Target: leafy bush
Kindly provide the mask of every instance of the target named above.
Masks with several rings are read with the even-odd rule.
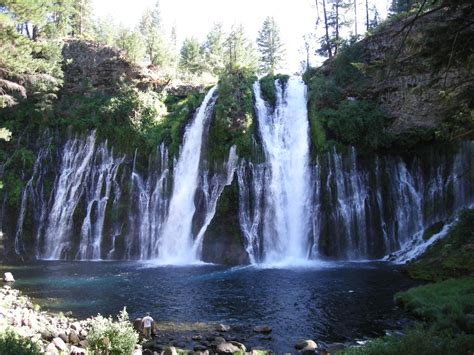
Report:
[[[218,86],[218,97],[215,108],[215,115],[210,127],[208,140],[209,144],[207,155],[210,161],[215,162],[223,161],[227,157],[230,147],[235,144],[237,147],[237,152],[240,157],[249,157],[252,153],[252,139],[255,127],[254,119],[253,96],[252,86],[256,79],[255,75],[251,71],[243,69],[236,69],[225,74],[220,78]]]
[[[289,75],[278,74],[276,75],[268,75],[260,79],[260,85],[262,97],[269,103],[273,106],[275,106],[276,100],[275,80],[279,80],[283,84],[287,83],[289,79]]]
[[[4,332],[0,333],[0,354],[5,355],[36,355],[40,353],[40,348],[38,344],[29,338],[21,336],[11,329],[6,329]]]
[[[328,108],[320,111],[319,116],[325,128],[332,134],[334,138],[344,143],[353,145],[368,149],[377,149],[386,146],[390,143],[390,136],[385,130],[389,120],[375,104],[364,100],[344,100],[338,104],[337,109]]]
[[[181,98],[174,96],[167,96],[164,102],[167,108],[168,114],[163,117],[156,125],[146,131],[145,136],[148,146],[155,146],[160,143],[165,143],[168,147],[170,156],[177,156],[179,152],[179,148],[182,142],[185,127],[198,107],[201,105],[205,94],[195,91],[191,92],[186,98]]]
[[[99,315],[94,319],[87,337],[88,344],[88,349],[94,354],[99,354],[120,355],[131,354],[138,340],[138,335],[133,328],[132,324],[129,322],[128,315],[125,307],[118,316],[117,322],[114,322],[112,318],[104,318],[103,316]]]

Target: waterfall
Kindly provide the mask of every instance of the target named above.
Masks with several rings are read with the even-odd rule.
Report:
[[[169,201],[169,197],[167,192],[169,176],[168,161],[168,149],[162,144],[157,150],[155,158],[148,161],[148,174],[147,178],[140,175],[135,169],[136,153],[131,175],[130,194],[133,203],[130,203],[128,213],[129,231],[125,248],[125,259],[137,258],[141,260],[145,260],[157,257],[159,238],[162,232],[167,213]]]
[[[202,141],[206,120],[211,116],[215,101],[213,98],[216,87],[213,87],[207,94],[196,114],[193,121],[187,128],[183,138],[183,144],[180,151],[180,155],[174,170],[173,190],[169,206],[168,216],[165,222],[159,244],[159,253],[158,258],[162,263],[176,264],[189,263],[194,261],[198,261],[198,257],[195,253],[193,248],[192,221],[196,208],[195,207],[194,198],[198,183]]]
[[[265,192],[265,209],[263,219],[263,261],[269,263],[283,262],[288,259],[306,259],[308,255],[308,248],[310,228],[310,199],[311,195],[309,159],[309,130],[307,116],[306,85],[298,78],[290,78],[286,85],[278,80],[275,82],[276,98],[276,105],[274,111],[262,100],[259,82],[254,84],[258,125],[262,139],[264,151],[270,171]]]
[[[63,148],[61,165],[60,166],[60,174],[57,178],[54,184],[53,205],[49,213],[46,230],[44,238],[45,242],[43,253],[40,255],[44,259],[53,259],[70,258],[72,250],[72,242],[70,238],[73,222],[73,214],[85,187],[88,174],[90,170],[90,164],[94,151],[96,136],[94,131],[85,140],[78,138],[69,140]]]
[[[81,229],[81,238],[76,259],[81,260],[100,260],[102,257],[101,246],[103,234],[106,208],[115,181],[118,168],[123,161],[124,157],[115,159],[113,155],[113,150],[107,150],[107,142],[99,145],[94,156],[94,160],[91,165],[91,171],[89,177],[89,181],[86,185],[85,190],[85,198],[87,202],[86,213]],[[94,222],[91,218],[95,215]]]

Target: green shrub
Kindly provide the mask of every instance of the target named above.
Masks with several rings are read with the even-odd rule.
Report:
[[[390,145],[391,135],[385,131],[389,120],[375,104],[364,100],[344,100],[338,104],[336,109],[329,108],[320,110],[319,115],[323,125],[332,135],[336,139],[343,143],[353,145],[370,150],[378,149]]]
[[[252,86],[256,79],[255,75],[250,71],[243,69],[237,69],[226,73],[220,78],[218,86],[218,97],[215,108],[215,116],[211,123],[209,131],[208,142],[209,142],[207,156],[208,160],[212,162],[221,162],[227,158],[231,146],[235,144],[237,147],[237,152],[240,157],[249,158],[252,153],[252,139],[255,127]]]
[[[264,100],[273,106],[275,106],[276,102],[276,96],[275,81],[280,80],[282,84],[286,84],[289,80],[289,76],[281,74],[273,75],[269,74],[259,80],[260,83],[261,93]]]
[[[0,354],[5,355],[35,355],[40,353],[40,346],[35,342],[29,338],[21,336],[11,329],[6,329],[4,332],[0,333]]]
[[[112,318],[105,318],[99,315],[94,319],[87,337],[88,344],[88,349],[94,354],[124,355],[131,354],[138,340],[138,335],[133,328],[132,324],[129,322],[128,315],[125,308],[120,312],[115,323]]]

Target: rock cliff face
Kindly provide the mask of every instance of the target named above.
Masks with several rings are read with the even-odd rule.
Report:
[[[350,47],[359,51],[358,58],[352,64],[363,72],[366,80],[363,86],[347,84],[345,93],[347,97],[367,99],[377,102],[389,117],[394,118],[389,129],[391,133],[398,134],[413,130],[436,129],[446,120],[453,120],[462,113],[469,115],[474,106],[472,97],[474,73],[473,47],[474,26],[465,20],[474,14],[472,6],[466,6],[457,9],[439,8],[419,16],[413,15],[401,20],[391,20],[377,28],[376,32]],[[329,60],[323,66],[322,70],[327,75],[333,75],[339,68]]]
[[[161,93],[165,88],[170,95],[181,97],[185,97],[197,88],[186,83],[176,82],[162,75],[158,69],[152,65],[146,67],[132,63],[125,59],[120,52],[116,49],[93,42],[81,40],[71,39],[64,43],[62,54],[64,59],[64,81],[63,92],[67,94],[74,93],[82,93],[92,90],[96,90],[111,94],[114,94],[121,84],[134,84],[139,90],[151,89]],[[197,89],[204,91],[203,86]]]
[[[426,37],[435,35],[435,31],[430,31],[434,24],[440,29],[445,28],[454,32],[456,28],[449,25],[461,14],[457,12],[453,13],[443,9],[417,19],[413,16],[385,27],[379,32],[366,38],[363,43],[368,50],[369,56],[368,64],[373,67],[369,72],[372,78],[370,90],[388,114],[395,118],[391,128],[392,132],[398,133],[415,128],[434,128],[442,122],[449,113],[444,95],[449,92],[458,99],[462,99],[463,94],[471,90],[473,86],[473,67],[470,59],[460,65],[449,59],[437,67],[429,57],[427,52],[437,48],[430,48],[432,39]],[[459,32],[465,34],[474,32],[471,26]],[[456,43],[439,43],[445,46],[452,47]],[[377,68],[378,62],[384,64]]]

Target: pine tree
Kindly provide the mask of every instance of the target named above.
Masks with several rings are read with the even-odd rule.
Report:
[[[146,9],[142,16],[141,20],[139,24],[139,29],[144,39],[146,46],[146,56],[152,64],[160,66],[165,66],[169,65],[171,61],[171,57],[169,45],[166,41],[162,33],[160,12],[159,7],[159,1],[157,1],[153,10],[149,9]]]
[[[255,72],[257,65],[257,59],[255,53],[255,49],[251,42],[248,41],[244,29],[242,25],[236,25],[238,26],[233,26],[224,43],[224,55],[227,69],[232,70],[238,68],[244,68]]]
[[[285,53],[279,32],[279,29],[273,17],[267,17],[264,21],[263,25],[259,33],[257,40],[258,49],[260,53],[260,72],[268,74],[274,74],[276,70],[280,68],[283,62]]]
[[[218,76],[224,69],[225,65],[225,60],[224,45],[225,35],[222,29],[222,24],[218,23],[214,24],[211,30],[208,34],[206,40],[204,44],[204,52],[207,69],[210,72]]]
[[[202,74],[204,67],[203,51],[198,40],[194,38],[188,38],[184,40],[180,53],[180,57],[179,66],[180,70],[189,72],[193,74]]]
[[[136,31],[132,31],[127,28],[121,28],[118,32],[117,36],[115,40],[115,46],[122,51],[127,59],[133,62],[137,63],[143,60],[145,53],[145,46],[143,38],[140,32]]]

